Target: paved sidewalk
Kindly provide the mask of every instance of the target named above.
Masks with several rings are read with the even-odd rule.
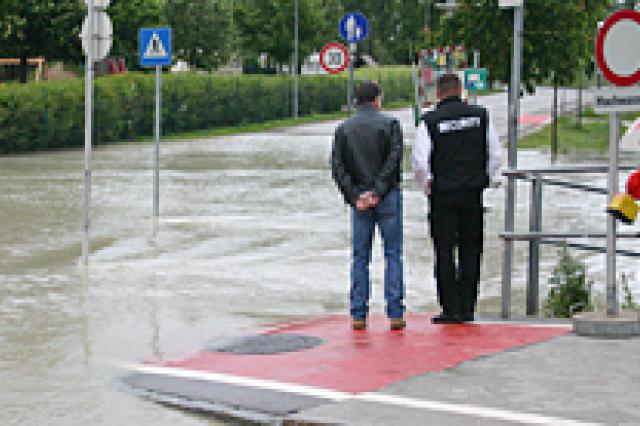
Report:
[[[239,339],[213,343],[184,359],[137,367],[123,380],[126,384],[153,400],[259,422],[282,422],[289,424],[408,425],[443,424],[451,425],[538,424],[640,424],[640,370],[640,340],[596,340],[574,336],[568,323],[479,321],[462,325],[430,325],[429,315],[411,315],[406,331],[389,331],[387,320],[379,315],[372,318],[368,331],[351,332],[348,317],[323,317],[297,323],[279,325],[254,335],[264,339],[252,347]],[[270,337],[307,337],[308,349],[270,354]]]
[[[357,401],[328,404],[298,412],[292,419],[318,422],[357,425],[414,425],[437,424],[461,425],[528,424],[561,424],[561,419],[580,424],[589,423],[613,425],[640,425],[640,339],[628,340],[600,340],[583,338],[570,334],[536,344],[472,360],[450,369],[414,377],[383,389],[380,393],[394,395],[413,400],[434,403],[420,408],[412,408],[399,404],[374,404]],[[437,403],[449,403],[440,407]]]

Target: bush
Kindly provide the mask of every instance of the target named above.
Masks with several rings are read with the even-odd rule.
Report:
[[[162,114],[162,132],[166,134],[217,127],[241,125],[291,117],[291,104],[292,80],[290,76],[227,76],[190,74],[163,75]],[[0,87],[0,154],[82,146],[84,142],[84,80],[43,82],[20,85],[4,85]],[[130,73],[123,75],[98,78],[95,83],[94,144],[100,144],[153,135],[155,80],[154,74]],[[347,78],[345,74],[337,76],[304,76],[300,77],[299,111],[300,115],[339,111],[346,102]],[[377,76],[384,90],[385,102],[410,101],[414,97],[410,70],[383,68],[373,72],[373,76],[362,74],[359,78],[369,78]]]
[[[587,280],[586,273],[586,266],[572,257],[569,253],[567,247],[564,247],[560,250],[558,263],[553,271],[552,276],[549,280],[549,294],[545,306],[545,311],[548,316],[563,318],[570,318],[574,313],[591,309],[590,297],[592,282]]]

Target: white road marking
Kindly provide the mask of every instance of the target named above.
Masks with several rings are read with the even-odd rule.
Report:
[[[477,320],[472,324],[485,325],[491,325],[514,326],[521,327],[544,328],[551,328],[568,329],[572,329],[573,327],[571,323],[566,323],[538,322],[521,322],[517,320],[512,321],[488,320]]]
[[[121,365],[125,370],[134,372],[206,381],[293,394],[318,398],[336,402],[357,401],[409,408],[443,412],[462,415],[507,421],[520,424],[539,425],[577,426],[597,425],[599,423],[590,423],[556,417],[474,405],[424,400],[382,393],[363,393],[357,394],[328,389],[239,376],[177,368],[146,365]]]
[[[205,372],[179,368],[138,365],[125,366],[126,370],[142,373],[200,380],[248,387],[260,389],[277,391],[313,397],[335,401],[343,401],[353,398],[353,394],[343,392],[339,391],[314,387],[253,378],[216,373]]]

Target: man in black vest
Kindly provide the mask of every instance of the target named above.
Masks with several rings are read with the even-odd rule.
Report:
[[[500,167],[502,156],[502,148],[496,133],[490,122],[488,112],[483,107],[468,105],[461,100],[461,82],[455,74],[445,74],[437,82],[437,92],[440,102],[435,110],[424,114],[417,132],[412,161],[417,182],[429,199],[430,209],[430,228],[435,250],[435,270],[438,298],[443,313],[431,319],[435,323],[457,323],[473,321],[478,289],[483,239],[483,216],[482,193]],[[456,245],[458,257],[457,268],[454,256]]]
[[[385,291],[386,309],[392,331],[405,328],[403,300],[404,296],[402,254],[402,196],[399,185],[401,178],[401,163],[403,151],[403,140],[401,127],[397,119],[381,114],[382,94],[377,83],[365,80],[356,91],[358,107],[357,113],[339,125],[336,130],[332,154],[332,171],[333,177],[345,200],[352,208],[352,257],[350,307],[353,329],[366,330],[370,293],[369,270],[374,232],[377,225],[380,231],[384,246],[385,266]]]

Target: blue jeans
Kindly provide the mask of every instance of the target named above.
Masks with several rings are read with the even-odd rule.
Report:
[[[402,318],[405,310],[403,302],[404,296],[402,255],[403,243],[402,195],[399,189],[392,189],[385,197],[377,207],[362,211],[352,208],[352,265],[351,276],[350,309],[351,317],[356,320],[362,320],[367,318],[370,290],[369,267],[371,259],[373,235],[377,223],[382,238],[385,261],[385,269],[384,282],[385,290],[386,310],[388,318]]]

